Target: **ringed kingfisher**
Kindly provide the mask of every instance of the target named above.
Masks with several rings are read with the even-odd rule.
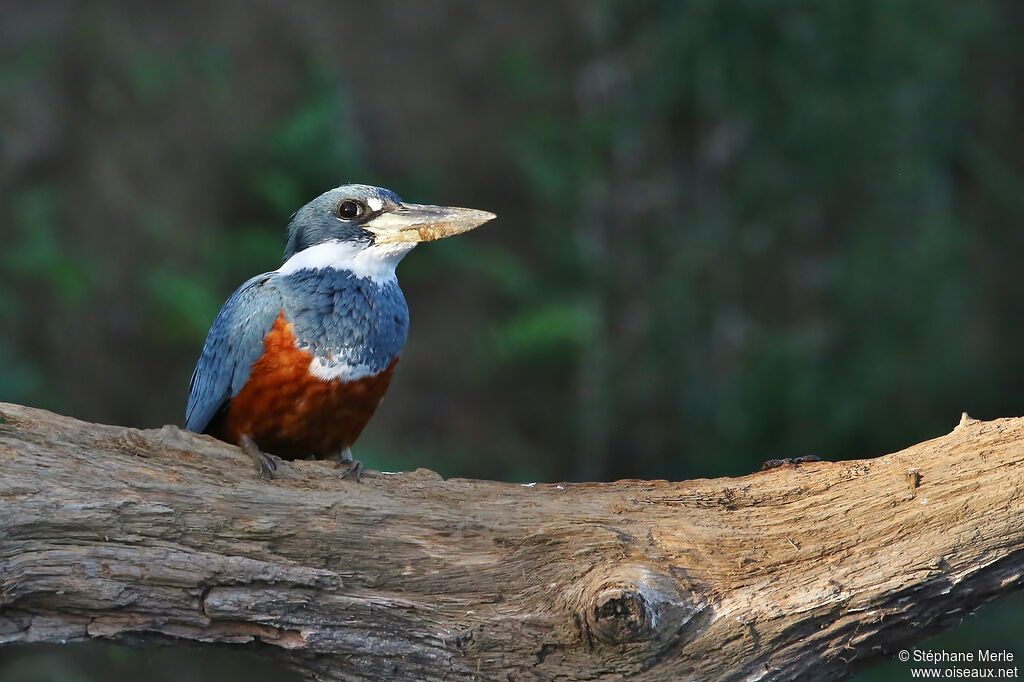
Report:
[[[289,225],[283,263],[277,270],[252,277],[238,288],[216,316],[191,379],[185,428],[238,445],[251,457],[261,477],[272,478],[277,465],[271,454],[286,460],[307,457],[333,460],[358,481],[362,467],[350,451],[387,389],[408,333],[409,310],[396,278],[396,265],[418,243],[466,232],[496,217],[492,213],[473,209],[405,203],[391,190],[352,183],[328,191],[295,212]]]

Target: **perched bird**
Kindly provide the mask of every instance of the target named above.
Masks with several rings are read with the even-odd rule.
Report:
[[[283,265],[277,270],[250,278],[227,300],[214,321],[191,379],[185,428],[241,446],[253,460],[261,477],[272,477],[277,464],[268,454],[287,459],[306,457],[333,459],[358,481],[361,466],[350,451],[387,389],[408,333],[408,309],[394,272],[398,262],[418,243],[468,231],[496,217],[491,213],[472,209],[404,203],[394,192],[355,183],[325,192],[295,213],[289,226]]]

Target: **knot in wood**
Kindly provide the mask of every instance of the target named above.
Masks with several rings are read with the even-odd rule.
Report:
[[[592,631],[601,640],[610,643],[620,643],[637,641],[650,637],[656,624],[656,615],[640,590],[634,588],[616,587],[604,591],[598,596],[590,618]]]
[[[681,596],[673,580],[646,567],[633,565],[617,567],[606,573],[589,577],[591,588],[583,590],[582,617],[593,636],[600,641],[609,644],[623,644],[659,639],[664,633],[674,633],[688,617],[678,618],[685,612],[693,613],[693,605]]]

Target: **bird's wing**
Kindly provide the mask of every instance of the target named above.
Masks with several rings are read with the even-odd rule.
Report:
[[[191,378],[185,425],[186,429],[195,432],[203,432],[226,403],[240,391],[248,379],[252,364],[263,354],[264,340],[284,306],[284,298],[274,282],[274,274],[263,274],[248,280],[229,298],[216,317],[206,339],[201,356]]]

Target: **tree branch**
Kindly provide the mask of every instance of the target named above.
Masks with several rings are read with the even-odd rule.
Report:
[[[676,483],[632,480],[608,484],[512,484],[441,478],[426,470],[403,474],[370,473],[361,485],[340,480],[329,462],[286,462],[273,483],[256,480],[248,459],[233,447],[170,427],[147,431],[89,424],[24,407],[0,404],[0,643],[105,638],[143,642],[171,639],[243,644],[321,680],[419,679],[599,679],[633,674],[642,679],[748,679],[842,678],[858,665],[897,650],[957,621],[984,602],[1020,587],[1024,570],[1024,418],[981,422],[965,418],[951,434],[872,461],[811,463],[737,478]]]

